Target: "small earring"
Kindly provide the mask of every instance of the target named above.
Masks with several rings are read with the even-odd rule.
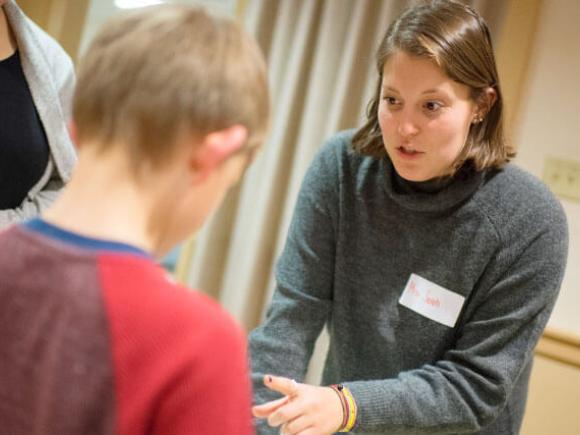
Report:
[[[472,124],[478,124],[482,122],[484,118],[482,116],[478,116],[473,119]]]

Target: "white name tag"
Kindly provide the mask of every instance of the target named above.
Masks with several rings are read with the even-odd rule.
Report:
[[[450,327],[454,326],[457,320],[465,299],[464,297],[444,288],[421,277],[412,273],[399,300],[400,304],[430,319]]]

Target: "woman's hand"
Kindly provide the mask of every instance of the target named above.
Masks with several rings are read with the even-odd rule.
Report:
[[[343,415],[342,404],[336,392],[331,387],[323,387],[297,383],[293,380],[287,378],[271,376],[264,376],[264,382],[265,386],[284,395],[284,397],[252,408],[254,416],[260,418],[266,418],[271,427],[281,427],[281,435],[325,435],[334,433],[339,429],[342,423]]]

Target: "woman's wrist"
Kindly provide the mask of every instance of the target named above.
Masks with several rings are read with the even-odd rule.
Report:
[[[334,384],[329,386],[335,391],[338,396],[340,400],[343,412],[343,417],[341,425],[338,430],[338,432],[350,432],[353,428],[356,422],[357,414],[358,409],[357,408],[356,402],[349,389],[345,386],[341,384]]]

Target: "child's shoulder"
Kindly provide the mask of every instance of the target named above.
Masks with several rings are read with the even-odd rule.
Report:
[[[110,255],[100,257],[99,264],[107,315],[114,337],[128,334],[145,344],[151,340],[160,340],[165,343],[177,342],[204,345],[208,345],[216,340],[232,343],[243,343],[242,333],[229,314],[215,301],[197,291],[186,288],[174,282],[164,270],[149,259],[127,256]]]

